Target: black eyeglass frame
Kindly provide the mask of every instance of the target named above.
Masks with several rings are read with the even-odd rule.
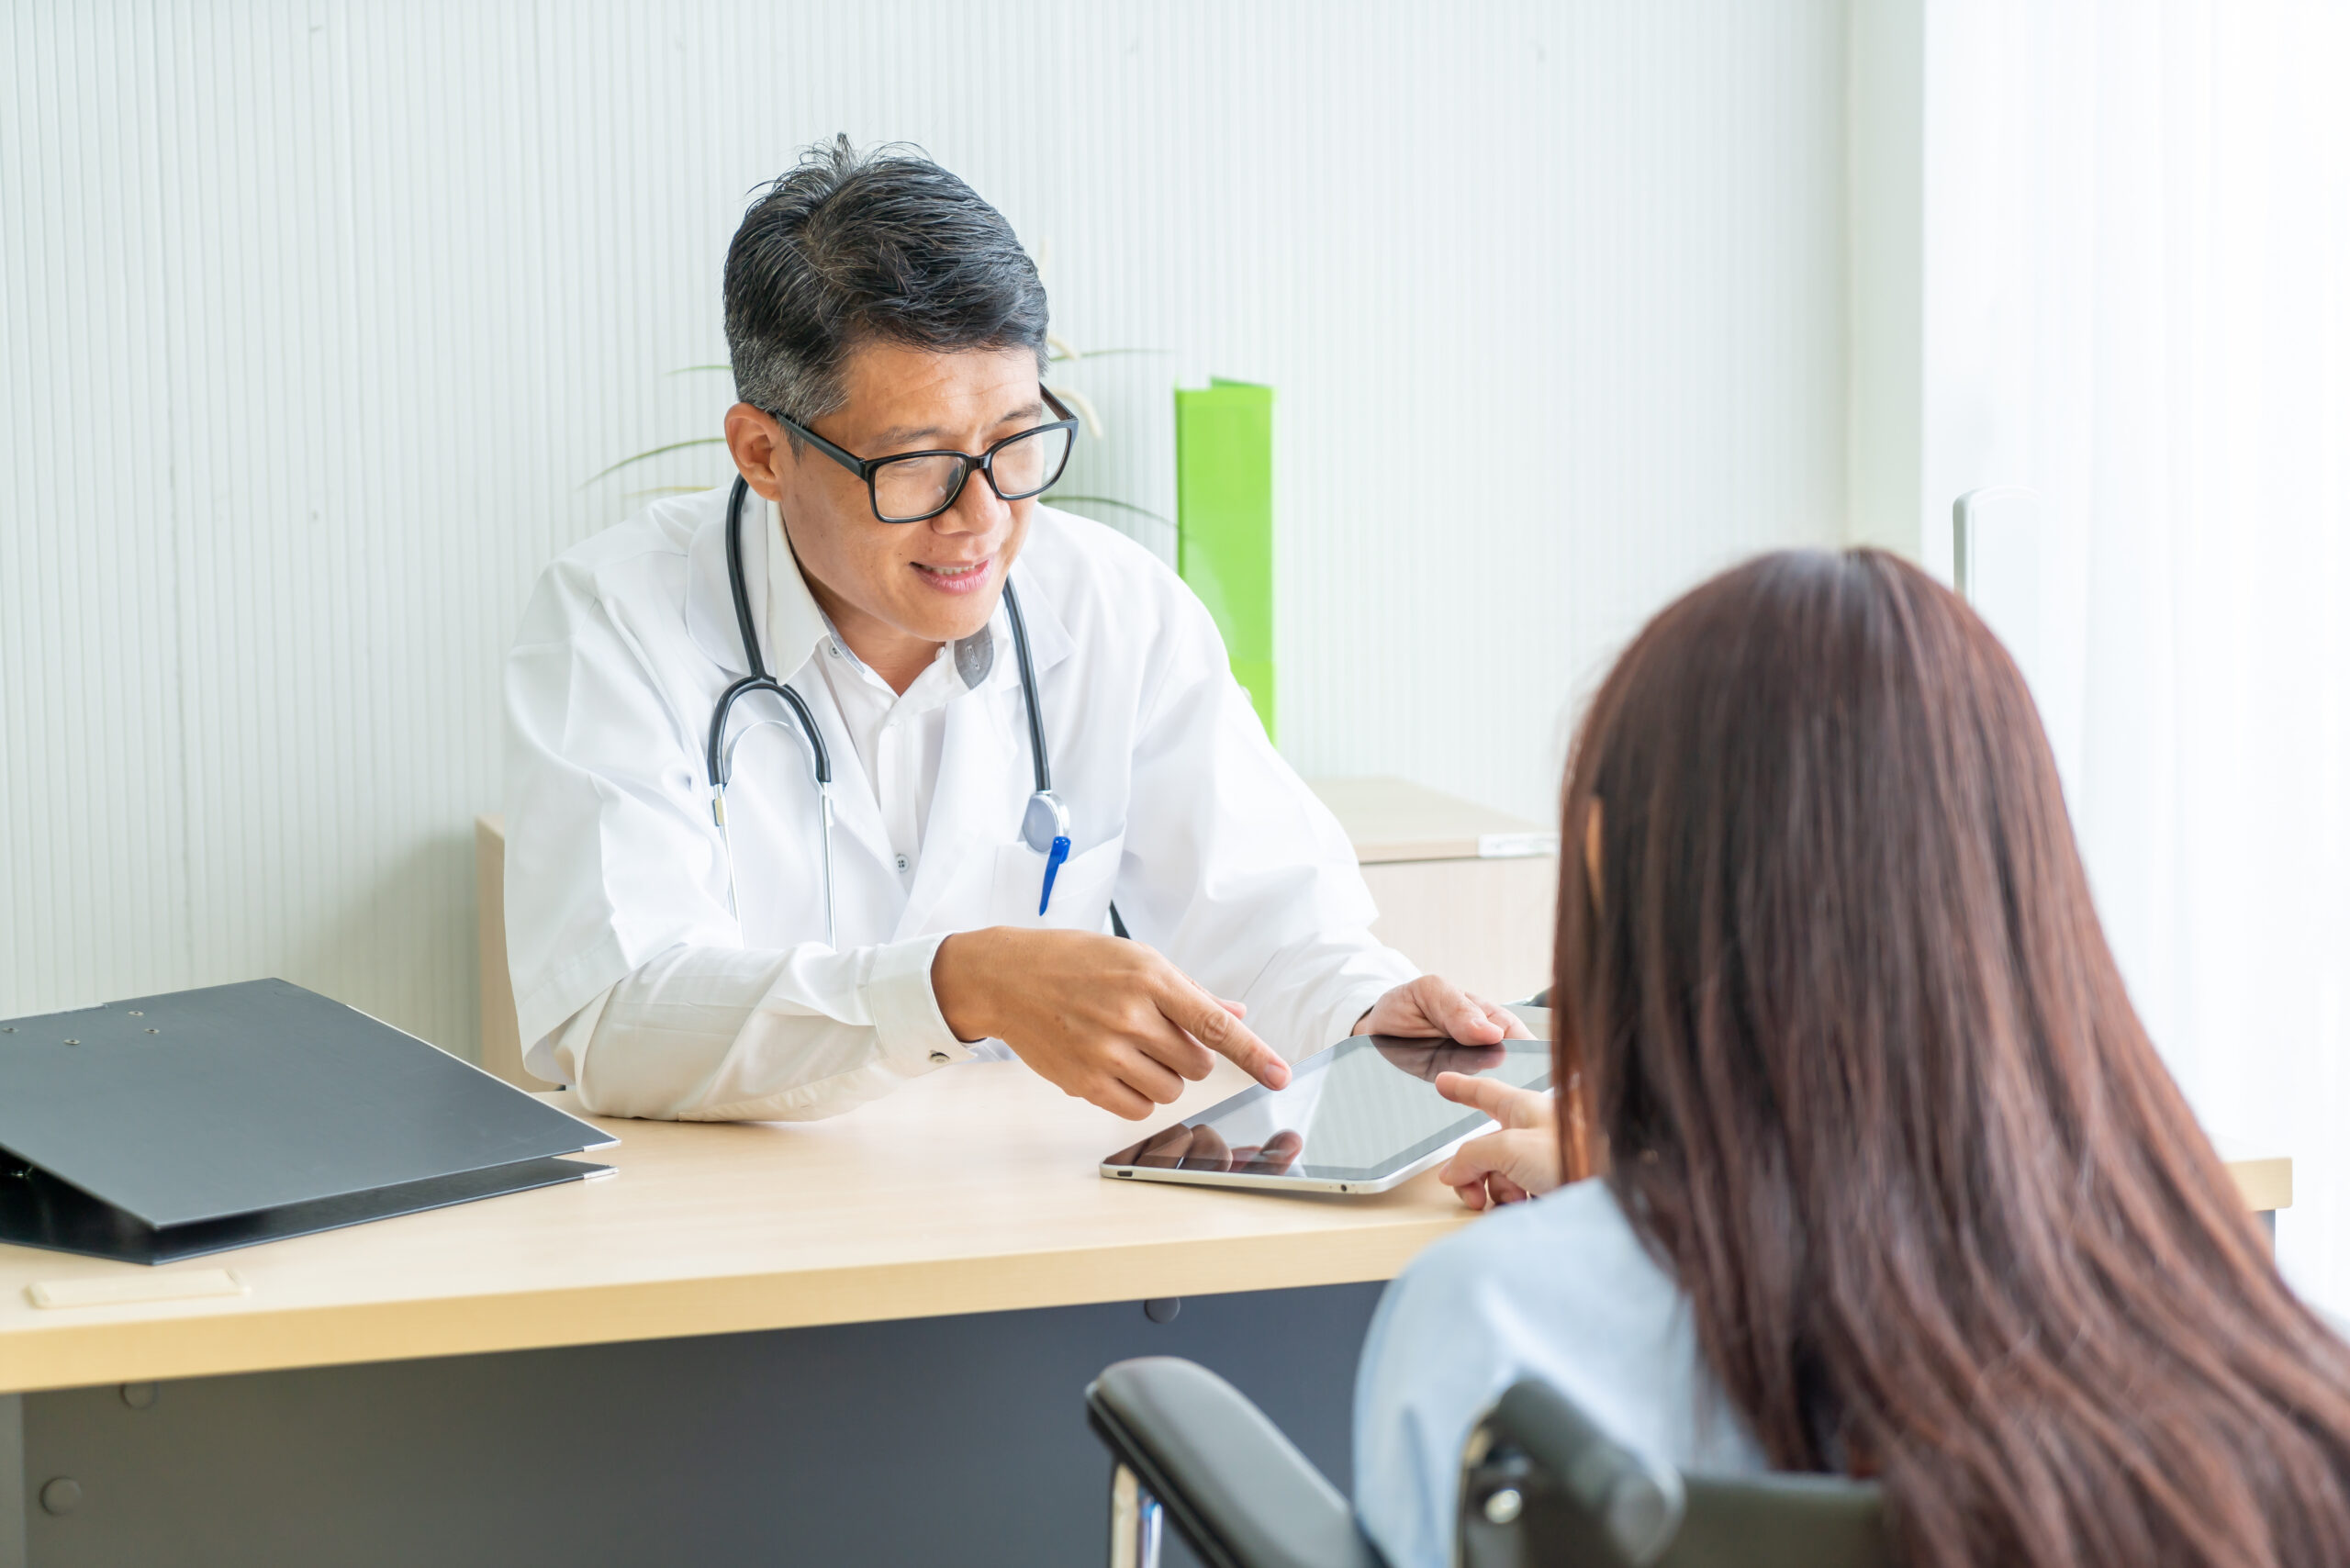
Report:
[[[786,431],[812,445],[867,484],[869,506],[877,521],[888,525],[912,524],[941,515],[955,505],[973,471],[980,473],[1001,499],[1011,502],[1040,495],[1058,481],[1074,449],[1076,433],[1082,422],[1048,387],[1039,386],[1044,402],[1059,418],[1005,437],[977,456],[952,449],[934,449],[891,454],[876,460],[858,457],[786,416],[767,410]],[[891,464],[937,457],[954,457],[962,465],[957,476],[940,506],[916,516],[896,518],[886,516],[879,510],[876,474]],[[1009,445],[1056,430],[1069,430],[1070,438],[1055,470],[1041,485],[1013,496],[1003,493],[991,469],[997,454]]]

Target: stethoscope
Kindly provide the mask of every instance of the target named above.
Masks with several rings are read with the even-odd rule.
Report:
[[[768,724],[784,724],[780,717],[755,721],[728,741],[727,721],[737,700],[761,691],[776,695],[790,709],[810,754],[821,816],[827,945],[837,947],[832,838],[834,816],[830,755],[808,704],[790,685],[775,680],[766,669],[749,606],[741,544],[742,522],[748,487],[738,476],[730,497],[726,549],[733,605],[750,673],[728,687],[718,699],[709,734],[706,758],[714,822],[720,829],[728,869],[730,911],[740,919],[733,858],[725,810],[725,791],[733,775],[734,752],[745,734]],[[1038,913],[1046,913],[1058,869],[1068,860],[1070,845],[1069,811],[1052,790],[1047,754],[1028,637],[1016,594],[1007,576],[1002,597],[1013,633],[1027,718],[1035,785],[1023,816],[1022,839],[1030,848],[1047,857]]]

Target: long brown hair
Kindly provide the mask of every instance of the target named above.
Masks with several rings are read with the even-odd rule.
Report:
[[[1660,614],[1617,662],[1581,726],[1566,785],[1556,962],[1558,1082],[1582,1082],[1568,1165],[1595,1157],[1634,1225],[1688,1294],[1703,1354],[1777,1468],[1870,1473],[1885,1483],[1904,1562],[1919,1565],[2350,1563],[2350,1352],[2282,1283],[2260,1233],[2135,1016],[2098,924],[2046,742],[2023,679],[1994,636],[1954,595],[1890,554],[1771,554],[1714,578]]]

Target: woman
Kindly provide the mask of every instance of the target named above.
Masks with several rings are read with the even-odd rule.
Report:
[[[1541,1192],[1430,1249],[1388,1292],[1367,1345],[1358,1389],[1357,1491],[1366,1527],[1398,1568],[1449,1561],[1460,1446],[1483,1406],[1520,1375],[1550,1377],[1633,1447],[1687,1469],[1841,1471],[1881,1480],[1903,1562],[1916,1565],[2350,1563],[2350,1353],[2293,1295],[2132,1011],[2096,916],[2049,752],[2022,678],[1995,638],[1953,595],[1892,555],[1769,555],[1713,579],[1658,616],[1617,663],[1580,729],[1565,792],[1554,1008],[1557,1082],[1571,1086],[1563,1128],[1546,1100],[1448,1076],[1452,1097],[1494,1110],[1505,1128],[1465,1148],[1443,1173],[1474,1208]]]

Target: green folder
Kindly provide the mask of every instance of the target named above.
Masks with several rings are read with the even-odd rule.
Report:
[[[1208,608],[1225,643],[1235,677],[1247,690],[1269,736],[1275,735],[1273,637],[1271,421],[1273,389],[1216,377],[1205,390],[1176,391],[1178,572]]]

